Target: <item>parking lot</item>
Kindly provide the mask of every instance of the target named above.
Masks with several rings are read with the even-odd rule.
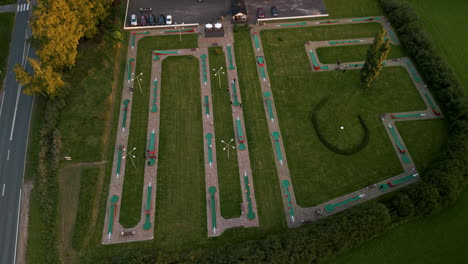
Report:
[[[263,8],[265,12],[265,18],[272,18],[271,13],[271,7],[276,6],[279,12],[278,18],[285,17],[293,17],[308,16],[322,14],[327,14],[327,11],[323,2],[323,0],[245,0],[246,5],[249,16],[249,23],[256,23],[257,19],[257,8]]]
[[[157,19],[161,14],[168,15],[172,15],[174,22],[178,24],[185,23],[185,24],[196,23],[203,24],[217,21],[219,17],[227,14],[230,9],[230,1],[216,0],[205,0],[202,2],[197,2],[197,0],[129,0],[126,23],[126,27],[130,27],[129,18],[131,14],[136,14],[138,18],[138,23],[140,26],[140,16],[147,12],[140,12],[140,8],[151,8],[153,14]]]
[[[126,27],[130,27],[130,14],[136,14],[138,18],[138,25],[140,25],[140,16],[149,14],[139,9],[151,8],[151,12],[156,18],[156,23],[160,14],[173,15],[173,21],[178,24],[185,23],[185,24],[196,23],[202,24],[215,22],[222,16],[231,16],[231,0],[203,0],[201,3],[196,0],[129,0],[126,22]],[[279,17],[286,17],[307,16],[327,13],[323,0],[245,0],[247,10],[249,19],[249,23],[257,23],[257,9],[261,7],[265,9],[265,18],[271,18],[270,6],[277,6],[279,13]]]

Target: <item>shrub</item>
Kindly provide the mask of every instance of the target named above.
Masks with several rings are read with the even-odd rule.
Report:
[[[359,122],[362,128],[364,134],[360,143],[348,149],[340,148],[334,145],[326,139],[326,136],[321,132],[318,120],[318,115],[323,106],[328,102],[328,98],[325,98],[317,104],[312,113],[311,119],[315,131],[321,142],[329,149],[334,152],[338,154],[345,155],[351,155],[356,153],[360,151],[367,146],[369,140],[369,136],[370,132],[365,122],[361,116],[358,116]]]

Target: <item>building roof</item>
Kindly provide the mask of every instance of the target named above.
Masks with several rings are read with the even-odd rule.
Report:
[[[231,0],[231,8],[232,16],[234,16],[240,13],[247,15],[247,11],[246,6],[244,0]]]

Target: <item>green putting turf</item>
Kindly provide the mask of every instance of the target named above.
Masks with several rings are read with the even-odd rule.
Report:
[[[352,62],[365,61],[367,51],[371,44],[360,44],[358,45],[347,45],[328,47],[323,47],[316,50],[318,57],[321,63],[328,64],[335,64],[339,59],[342,63],[345,62]],[[406,56],[401,46],[391,45],[391,49],[387,59],[400,58]]]
[[[298,204],[302,206],[313,206],[400,173],[402,169],[391,143],[379,118],[379,113],[419,110],[424,109],[425,105],[404,68],[400,67],[384,68],[375,86],[366,92],[359,83],[359,71],[313,73],[310,69],[310,62],[303,44],[309,40],[338,39],[372,37],[381,26],[376,23],[347,25],[311,28],[306,30],[302,28],[296,29],[263,31],[262,37],[266,58],[269,63],[269,72],[283,141]],[[339,155],[332,152],[321,143],[312,127],[311,118],[312,110],[319,101],[327,97],[331,98],[329,103],[323,107],[318,116],[319,124],[325,136],[334,144],[340,147],[351,147],[361,140],[363,131],[356,116],[360,115],[365,120],[370,132],[369,144],[358,153],[348,156]],[[284,41],[276,41],[281,37]]]

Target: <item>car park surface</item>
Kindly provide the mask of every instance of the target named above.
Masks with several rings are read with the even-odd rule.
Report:
[[[200,1],[196,0],[180,0],[176,1],[156,0],[129,0],[127,12],[128,16],[132,14],[142,15],[147,13],[140,12],[140,9],[148,9],[157,10],[157,13],[164,14],[171,14],[173,18],[172,23],[183,24],[181,23],[189,24],[194,23],[203,24],[216,22],[223,16],[231,13],[231,1],[209,0]],[[274,6],[278,9],[278,18],[284,17],[307,16],[323,14],[328,14],[322,0],[244,0],[245,2],[248,14],[248,22],[253,24],[257,22],[257,12],[258,8],[262,8],[268,12],[265,12],[265,19],[272,18],[271,7]],[[131,26],[129,18],[126,25]]]

